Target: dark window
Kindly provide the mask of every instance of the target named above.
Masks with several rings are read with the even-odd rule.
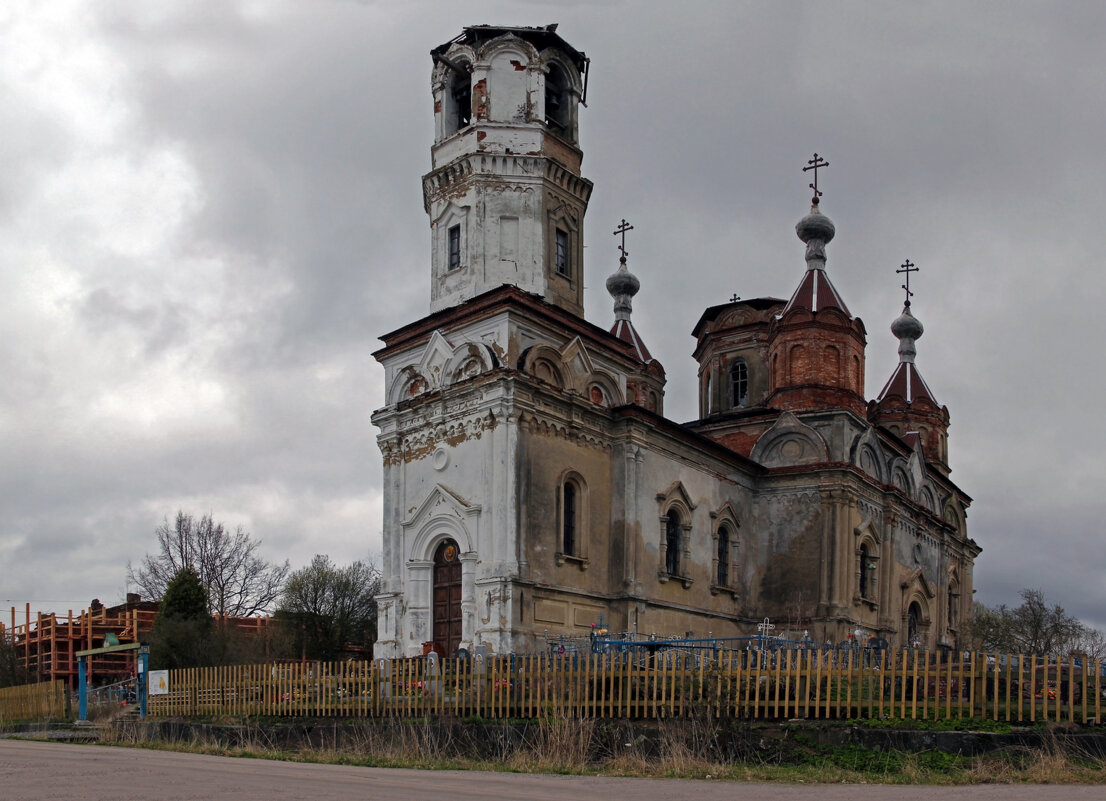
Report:
[[[551,65],[547,74],[545,84],[545,124],[557,132],[565,132],[568,127],[568,90],[567,81],[562,70],[555,65]]]
[[[719,531],[718,535],[717,554],[718,561],[717,576],[717,584],[724,587],[729,585],[730,538],[729,531],[727,527],[722,527]]]
[[[566,481],[563,487],[563,554],[568,555],[576,555],[576,520],[577,494],[575,485],[570,481]]]
[[[666,521],[666,571],[669,575],[678,576],[680,567],[680,553],[682,546],[682,535],[680,519],[678,513],[674,510],[668,513]]]
[[[871,578],[869,574],[872,572],[873,563],[870,558],[867,545],[862,545],[860,549],[859,570],[859,593],[861,598],[868,598],[871,590]]]
[[[448,238],[449,254],[448,269],[453,270],[458,269],[461,265],[460,229],[460,225],[454,225],[448,229]]]
[[[746,362],[740,359],[733,363],[730,373],[731,385],[731,404],[732,408],[741,408],[747,406],[748,402],[748,372]]]
[[[555,266],[557,273],[566,276],[570,275],[569,246],[569,237],[567,232],[558,228],[555,233]]]
[[[460,130],[470,124],[471,118],[471,79],[466,75],[458,75],[454,74],[451,85],[451,91],[456,112],[456,129]]]
[[[920,617],[921,617],[919,605],[915,602],[910,605],[908,613],[907,632],[907,644],[913,648],[920,641],[919,633]]]

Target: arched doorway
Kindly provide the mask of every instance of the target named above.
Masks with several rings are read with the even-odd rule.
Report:
[[[461,590],[462,582],[461,564],[458,546],[454,540],[448,539],[441,543],[435,551],[433,571],[433,641],[442,648],[446,656],[452,656],[460,645],[462,634]]]

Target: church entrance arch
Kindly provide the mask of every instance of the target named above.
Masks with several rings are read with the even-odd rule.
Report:
[[[443,651],[446,656],[452,656],[458,648],[462,637],[462,610],[461,606],[462,586],[462,570],[459,549],[454,539],[445,539],[435,550],[433,562],[433,640]]]

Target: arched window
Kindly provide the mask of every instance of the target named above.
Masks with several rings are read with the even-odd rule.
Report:
[[[959,590],[957,582],[952,581],[948,588],[947,611],[947,627],[951,630],[955,629],[958,623],[959,611],[958,607],[959,603]]]
[[[704,398],[702,406],[704,416],[711,414],[713,411],[712,386],[711,376],[709,372],[707,372],[704,378]]]
[[[681,554],[683,547],[682,524],[677,510],[670,510],[667,515],[665,528],[666,556],[665,567],[668,574],[672,576],[680,576]]]
[[[912,647],[916,647],[920,642],[920,638],[919,633],[921,617],[921,611],[917,602],[911,603],[908,611],[907,628],[907,644]]]
[[[723,587],[730,586],[730,578],[731,540],[729,528],[726,526],[721,526],[718,532],[717,545],[717,585]]]
[[[731,408],[745,408],[748,404],[748,370],[746,362],[742,359],[737,359],[730,368],[730,394]]]

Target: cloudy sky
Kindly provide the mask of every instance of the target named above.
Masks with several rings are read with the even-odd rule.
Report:
[[[633,321],[669,374],[667,413],[681,422],[696,417],[691,330],[703,309],[731,297],[789,296],[806,267],[793,225],[809,208],[805,162],[815,150],[828,159],[822,208],[838,226],[827,264],[837,288],[868,329],[867,392],[874,397],[898,361],[888,325],[902,310],[900,263],[916,263],[914,311],[925,326],[916,364],[949,412],[952,476],[973,498],[968,531],[984,549],[976,567],[977,600],[1016,603],[1019,588],[1036,587],[1092,624],[1106,628],[1106,503],[1100,486],[1106,426],[1096,403],[1106,382],[1092,360],[1104,341],[1101,215],[1106,117],[1106,5],[1034,3],[702,2],[450,3],[317,0],[232,2],[6,0],[0,12],[0,605],[59,611],[123,597],[127,562],[152,548],[154,527],[181,509],[245,527],[263,541],[264,556],[302,566],[318,551],[344,563],[380,551],[380,468],[370,413],[383,403],[382,372],[371,356],[381,335],[428,312],[429,240],[420,187],[432,138],[429,50],[472,24],[537,25],[559,22],[559,34],[592,59],[588,106],[580,115],[585,174],[596,186],[585,227],[588,320],[607,327],[613,318],[603,280],[618,265],[613,228],[623,216],[632,223],[630,266],[642,281]]]

